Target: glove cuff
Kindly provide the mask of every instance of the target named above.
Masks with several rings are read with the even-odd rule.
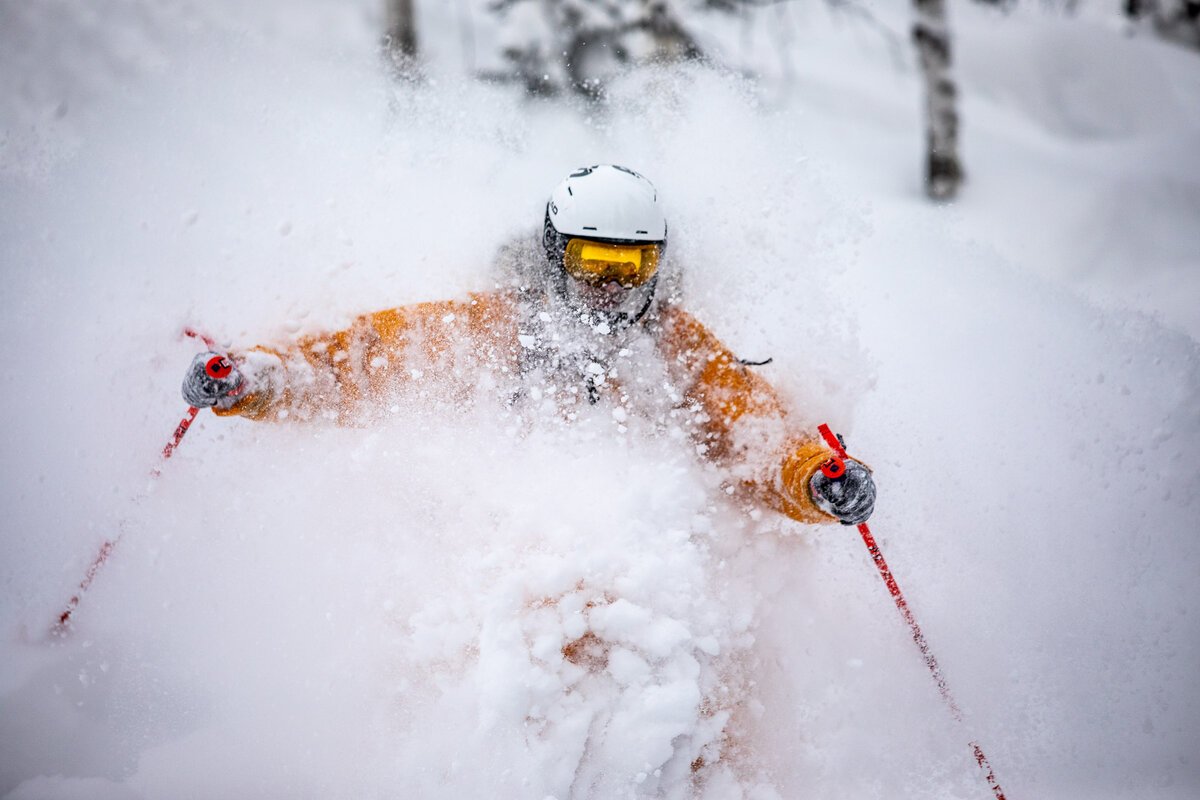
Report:
[[[784,459],[780,475],[780,493],[783,497],[784,505],[783,511],[790,517],[803,522],[817,524],[839,520],[836,516],[816,503],[810,488],[810,483],[813,476],[819,472],[821,464],[831,456],[831,452],[816,440],[806,440],[796,444],[792,450]]]

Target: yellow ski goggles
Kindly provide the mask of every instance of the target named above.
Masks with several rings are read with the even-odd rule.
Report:
[[[564,265],[567,273],[577,280],[590,285],[597,286],[616,281],[626,288],[641,286],[655,274],[658,264],[660,249],[658,244],[652,243],[619,244],[603,243],[573,237],[568,241],[565,252]]]

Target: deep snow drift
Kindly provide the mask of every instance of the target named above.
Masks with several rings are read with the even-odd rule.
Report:
[[[936,209],[919,197],[919,91],[897,10],[877,10],[900,41],[818,4],[779,4],[744,26],[713,26],[710,45],[762,72],[760,83],[692,66],[622,78],[603,109],[535,102],[462,80],[462,5],[423,3],[431,62],[427,83],[391,86],[373,56],[373,4],[297,4],[0,5],[0,251],[3,262],[3,534],[0,538],[0,795],[15,798],[346,797],[988,797],[966,742],[977,735],[1011,798],[1192,797],[1200,791],[1197,488],[1200,484],[1200,225],[1200,58],[1120,31],[1109,8],[1069,22],[1029,10],[1005,18],[956,2],[968,185],[959,203]],[[814,424],[828,420],[875,470],[882,495],[872,527],[966,714],[967,727],[953,723],[856,535],[746,512],[683,442],[656,439],[604,409],[574,425],[517,425],[498,408],[458,417],[433,408],[364,431],[200,418],[156,482],[147,475],[184,408],[177,387],[195,346],[178,334],[189,323],[243,345],[341,325],[360,312],[490,287],[495,249],[538,224],[547,191],[571,166],[599,161],[626,163],[648,174],[665,197],[685,304],[743,357],[775,360],[762,370]],[[51,646],[38,641],[105,538],[124,537],[78,611],[75,635]],[[604,668],[590,672],[560,655],[585,624],[602,640]],[[725,728],[724,755],[693,778],[692,762]]]

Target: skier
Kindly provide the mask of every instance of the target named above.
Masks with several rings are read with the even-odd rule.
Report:
[[[575,170],[554,189],[546,205],[540,254],[524,253],[512,285],[454,301],[426,302],[362,315],[345,331],[302,338],[292,346],[197,354],[183,382],[182,393],[189,405],[259,420],[326,418],[345,424],[365,423],[401,402],[435,398],[462,405],[481,393],[506,394],[510,403],[550,404],[567,420],[596,404],[609,404],[622,419],[626,413],[658,414],[688,431],[705,457],[727,468],[733,482],[761,501],[800,522],[858,524],[871,516],[876,492],[870,470],[855,459],[845,459],[843,472],[822,440],[797,424],[773,389],[670,297],[659,297],[660,266],[667,246],[667,224],[652,183],[634,171],[616,165],[596,165]]]

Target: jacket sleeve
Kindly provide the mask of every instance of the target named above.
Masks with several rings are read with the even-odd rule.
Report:
[[[675,306],[663,308],[659,346],[694,416],[699,447],[706,457],[729,468],[733,478],[758,499],[791,518],[808,524],[837,521],[815,505],[808,488],[810,478],[833,453],[814,432],[800,430],[767,380],[748,369],[695,318]]]
[[[481,293],[456,301],[419,303],[360,316],[345,330],[301,338],[286,348],[257,347],[230,353],[245,375],[247,386],[244,395],[228,409],[213,409],[219,415],[238,415],[258,420],[327,418],[346,425],[370,420],[371,416],[383,413],[389,403],[413,394],[426,398],[433,396],[453,402],[467,399],[487,371],[510,372],[517,363],[518,344],[514,301],[508,295]]]

